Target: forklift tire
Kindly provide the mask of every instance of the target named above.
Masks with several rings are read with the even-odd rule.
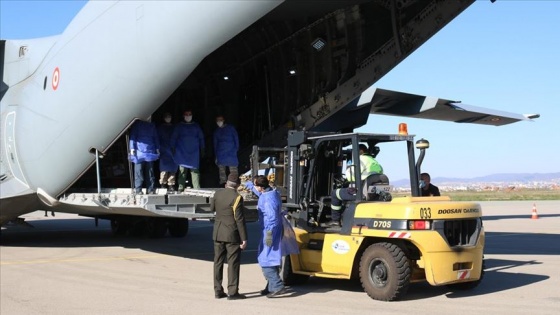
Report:
[[[187,235],[189,227],[189,223],[188,219],[172,219],[170,220],[169,221],[169,227],[168,225],[169,234],[174,237],[184,237]]]
[[[365,291],[372,299],[384,301],[393,301],[402,298],[406,293],[410,284],[411,270],[408,257],[400,247],[394,244],[384,242],[370,245],[364,252],[361,258],[359,271],[361,284]]]
[[[282,277],[284,284],[285,285],[289,286],[296,285],[301,285],[305,283],[309,279],[309,275],[294,274],[292,269],[290,255],[284,257],[284,264],[282,270]]]

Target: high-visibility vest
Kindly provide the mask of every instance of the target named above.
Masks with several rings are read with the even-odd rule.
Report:
[[[360,157],[361,180],[365,180],[369,175],[374,174],[383,174],[383,169],[381,165],[370,155],[362,154]],[[354,165],[347,166],[346,175],[347,180],[352,182],[355,181],[354,170]]]

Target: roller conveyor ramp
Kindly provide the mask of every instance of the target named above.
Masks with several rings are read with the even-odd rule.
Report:
[[[132,194],[131,189],[116,188],[118,189],[104,189],[99,192],[75,192],[62,196],[51,210],[102,218],[117,215],[195,219],[207,219],[212,220],[216,215],[210,211],[210,203],[217,188],[197,189],[187,189],[181,194],[167,194],[166,189],[158,189],[155,194]],[[246,209],[244,214],[247,222],[253,222],[258,220],[257,207],[258,200],[248,193],[240,192],[244,199],[244,205]]]

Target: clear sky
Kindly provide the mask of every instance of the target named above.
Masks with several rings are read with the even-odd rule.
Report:
[[[427,171],[434,177],[450,177],[469,178],[499,173],[547,173],[560,171],[560,20],[560,1],[509,1],[499,0],[494,3],[487,1],[477,1],[378,82],[374,85],[381,88],[462,101],[466,104],[523,114],[538,113],[542,116],[533,122],[520,122],[499,127],[383,116],[371,116],[366,127],[359,129],[364,132],[397,132],[399,122],[407,122],[409,133],[429,140],[431,146],[426,153],[422,170]],[[378,158],[391,179],[407,178],[406,172],[398,165],[405,166],[401,149],[394,155],[382,150]]]
[[[462,101],[466,104],[517,113],[538,113],[542,116],[534,122],[521,122],[500,127],[461,124],[415,119],[407,119],[384,116],[371,116],[368,123],[359,132],[396,133],[400,122],[407,122],[409,133],[429,140],[431,145],[426,154],[422,170],[430,172],[433,178],[442,177],[470,178],[498,173],[541,173],[560,172],[560,26],[560,1],[513,1],[499,0],[494,3],[485,0],[476,2],[389,73],[374,85],[381,88]],[[0,0],[0,39],[32,38],[60,34],[87,1],[23,1]],[[392,180],[408,178],[404,147],[387,148],[383,147],[378,159]]]

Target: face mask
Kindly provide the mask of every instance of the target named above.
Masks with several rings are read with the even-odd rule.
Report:
[[[222,127],[224,123],[223,121],[218,121],[216,122],[218,127]]]
[[[426,185],[424,180],[420,180],[419,188],[420,186],[420,188],[424,188]]]
[[[166,117],[165,119],[164,117],[164,121],[167,123],[170,123],[171,122],[171,118],[170,117]]]
[[[186,122],[191,122],[192,120],[192,116],[188,116],[186,115],[185,114],[184,119]]]

